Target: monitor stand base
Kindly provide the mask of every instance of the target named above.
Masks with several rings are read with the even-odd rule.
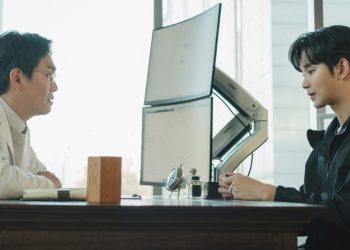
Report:
[[[221,194],[218,192],[219,184],[218,182],[208,182],[208,186],[207,199],[223,199],[222,194]]]

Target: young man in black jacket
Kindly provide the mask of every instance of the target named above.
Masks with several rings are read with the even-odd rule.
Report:
[[[317,216],[306,226],[304,232],[308,237],[306,243],[306,249],[350,249],[350,108],[350,27],[336,25],[320,29],[314,32],[310,32],[302,35],[291,45],[289,52],[289,59],[294,67],[303,74],[304,79],[302,85],[316,108],[322,108],[328,104],[337,115],[325,131],[316,131],[308,130],[307,135],[310,144],[313,149],[305,165],[304,185],[298,190],[291,188],[263,183],[246,176],[239,174],[230,173],[220,176],[219,191],[225,199],[262,200],[296,202],[327,205],[327,209],[324,213]]]

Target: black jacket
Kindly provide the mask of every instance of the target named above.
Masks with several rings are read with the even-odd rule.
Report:
[[[327,208],[325,212],[313,218],[310,223],[306,226],[302,233],[308,236],[306,243],[306,249],[350,249],[350,147],[350,118],[346,121],[341,130],[337,133],[339,123],[336,117],[325,131],[318,131],[308,130],[307,135],[309,142],[313,149],[306,163],[305,168],[304,185],[301,186],[299,191],[293,188],[289,188],[278,186],[276,192],[275,201],[297,202],[315,204],[325,204]]]

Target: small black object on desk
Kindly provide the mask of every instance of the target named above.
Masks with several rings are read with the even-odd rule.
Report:
[[[219,184],[218,182],[208,182],[208,188],[207,199],[223,199],[222,194],[221,194],[218,192]]]

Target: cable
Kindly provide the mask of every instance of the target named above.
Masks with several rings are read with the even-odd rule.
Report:
[[[254,154],[252,151],[251,156],[251,161],[248,173],[247,174],[248,178],[249,177],[251,172],[253,163]]]

